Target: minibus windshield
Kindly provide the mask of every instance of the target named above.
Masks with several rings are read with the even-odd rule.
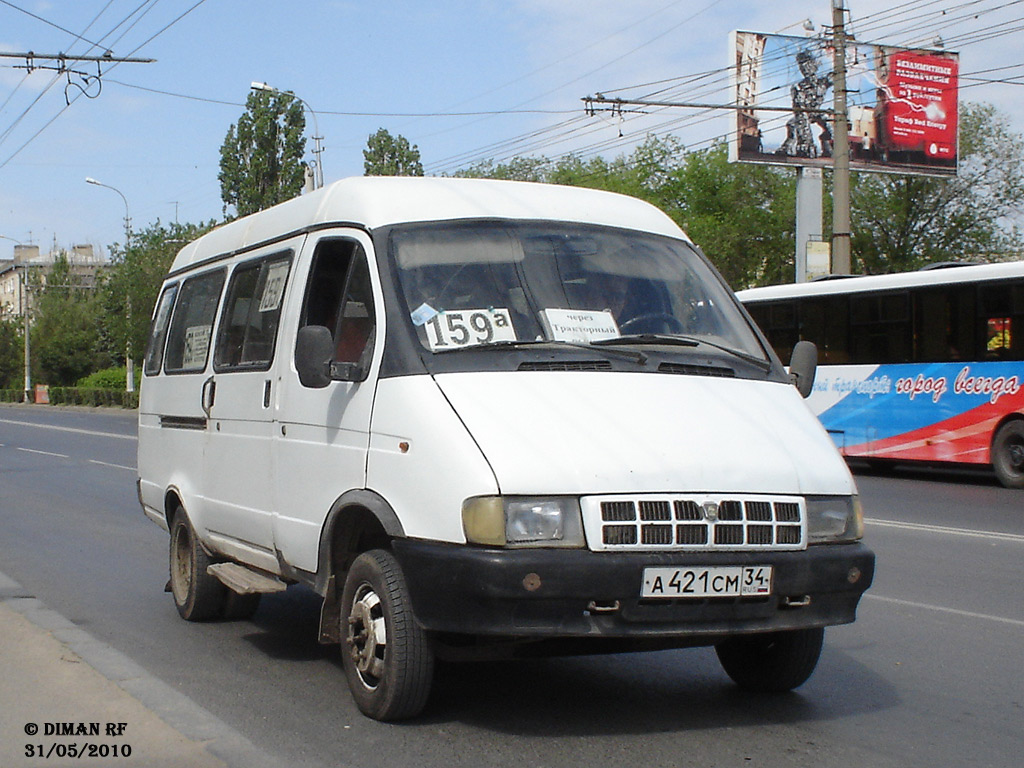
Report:
[[[510,342],[559,342],[615,346],[617,338],[634,345],[648,335],[664,344],[666,337],[682,337],[733,351],[759,361],[768,358],[728,290],[698,253],[686,241],[613,228],[554,222],[445,222],[397,227],[390,233],[390,250],[400,288],[421,345],[433,352]],[[684,341],[678,348],[694,346]]]

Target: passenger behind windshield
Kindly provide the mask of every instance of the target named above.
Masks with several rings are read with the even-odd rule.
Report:
[[[696,251],[683,240],[594,226],[530,222],[505,224],[456,222],[396,227],[390,235],[390,249],[401,291],[421,345],[433,352],[496,342],[563,341],[579,343],[610,342],[619,337],[648,334],[693,336],[764,360],[766,355],[728,291]]]

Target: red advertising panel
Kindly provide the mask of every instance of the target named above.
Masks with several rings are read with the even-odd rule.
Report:
[[[892,146],[905,150],[922,152],[929,158],[955,160],[957,147],[958,63],[955,58],[940,54],[898,50],[889,57],[889,69],[885,92],[887,102],[886,127]]]

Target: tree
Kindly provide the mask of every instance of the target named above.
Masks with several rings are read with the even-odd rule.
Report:
[[[410,144],[406,138],[400,135],[393,137],[385,128],[380,128],[377,132],[368,137],[367,148],[363,150],[365,175],[395,176],[424,176],[418,147]]]
[[[301,102],[288,93],[260,90],[250,92],[246,104],[246,112],[229,129],[221,149],[220,171],[218,175],[225,214],[229,206],[233,206],[238,217],[247,215],[294,197],[300,193],[304,185],[306,170],[302,161],[305,145],[305,119]]]
[[[856,174],[851,185],[852,250],[860,272],[871,274],[916,269],[927,263],[957,260],[996,260],[1022,248],[1019,234],[1006,223],[1024,204],[1024,137],[1011,131],[1008,118],[990,105],[962,103],[960,117],[959,174],[949,179],[917,176],[869,174]]]
[[[112,361],[103,344],[101,303],[95,289],[83,278],[75,274],[66,255],[61,252],[43,282],[33,278],[34,318],[31,329],[31,342],[34,376],[40,381],[51,385],[72,386],[83,376],[93,371],[110,365]]]
[[[4,307],[0,307],[0,389],[20,389],[23,382],[23,323],[21,318],[8,313]]]
[[[163,280],[176,254],[182,246],[213,228],[215,222],[193,224],[173,222],[164,226],[159,220],[141,231],[133,233],[131,245],[127,250],[116,245],[111,248],[111,263],[102,275],[100,283],[101,302],[104,313],[103,330],[108,352],[116,359],[122,359],[130,344],[131,355],[137,364],[141,359],[147,343],[150,318]]]

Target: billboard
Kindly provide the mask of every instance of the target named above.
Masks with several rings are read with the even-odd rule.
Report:
[[[952,52],[864,44],[850,41],[846,51],[848,115],[851,169],[952,176],[957,170],[958,87],[958,55]],[[833,147],[831,110],[833,106],[832,40],[821,37],[802,37],[733,31],[730,49],[737,120],[730,132],[730,159],[734,161],[825,167],[831,166]]]

